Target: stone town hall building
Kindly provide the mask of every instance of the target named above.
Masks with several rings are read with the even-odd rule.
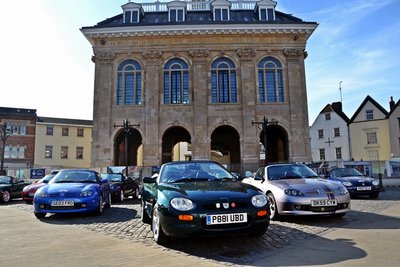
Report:
[[[93,167],[113,165],[124,165],[124,130],[113,126],[127,119],[130,123],[139,125],[130,131],[128,142],[129,165],[156,166],[172,160],[173,146],[180,142],[190,143],[192,159],[210,159],[215,150],[232,164],[260,164],[260,143],[264,143],[263,129],[256,122],[276,122],[265,124],[267,134],[267,162],[311,161],[305,72],[306,42],[318,25],[314,22],[305,22],[300,19],[276,10],[277,2],[268,0],[256,1],[232,0],[198,1],[197,0],[147,3],[128,2],[122,6],[123,13],[80,30],[93,46],[95,69],[92,160]]]

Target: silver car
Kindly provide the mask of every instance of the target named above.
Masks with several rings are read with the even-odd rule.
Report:
[[[350,194],[342,184],[324,179],[320,178],[315,172],[305,165],[301,164],[275,164],[260,168],[253,176],[243,179],[243,182],[257,187],[263,191],[268,197],[270,204],[270,219],[276,219],[281,215],[330,215],[336,217],[343,217],[350,209]]]

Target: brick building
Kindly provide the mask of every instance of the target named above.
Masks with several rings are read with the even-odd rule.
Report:
[[[245,165],[260,164],[260,143],[267,143],[267,162],[311,161],[304,59],[307,55],[306,42],[318,25],[314,22],[308,22],[276,10],[277,2],[268,0],[256,1],[229,1],[225,0],[205,1],[200,0],[146,3],[128,3],[122,6],[122,13],[89,27],[83,27],[81,31],[93,47],[95,68],[92,162],[93,168],[111,165],[123,165],[125,152],[123,128],[113,126],[127,119],[131,124],[140,125],[131,128],[128,140],[129,165],[155,166],[172,160],[175,145],[183,141],[190,144],[192,159],[219,159],[215,155],[220,155],[224,163]],[[265,121],[271,122],[264,129],[254,122]]]
[[[6,132],[8,136],[5,143],[4,150],[4,157],[3,168],[7,173],[9,175],[16,176],[22,178],[30,178],[29,169],[34,165],[35,141],[35,136],[37,115],[35,109],[10,108],[6,107],[0,107],[0,122],[2,126],[5,124]],[[3,141],[0,145],[2,152],[3,150]]]

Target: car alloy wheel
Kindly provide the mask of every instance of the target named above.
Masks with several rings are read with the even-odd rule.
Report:
[[[101,215],[103,211],[104,207],[103,199],[101,195],[99,197],[99,203],[96,213],[97,215]]]
[[[119,201],[122,202],[124,201],[124,193],[122,189],[121,188],[119,195],[120,196]]]
[[[278,210],[277,206],[276,201],[273,194],[268,192],[267,197],[270,204],[270,219],[273,220],[278,218],[279,216]]]
[[[166,243],[167,239],[161,227],[159,214],[158,207],[156,204],[153,208],[152,225],[152,230],[155,242],[158,244],[162,245],[162,244]]]
[[[3,191],[2,197],[2,201],[5,203],[9,202],[11,198],[10,193],[7,191]]]

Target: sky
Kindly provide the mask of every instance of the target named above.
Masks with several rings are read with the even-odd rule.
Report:
[[[94,63],[90,60],[93,54],[91,46],[79,29],[85,26],[92,26],[101,21],[122,13],[121,6],[129,0],[0,0],[0,30],[2,37],[0,43],[0,107],[37,109],[37,116],[92,120],[93,113]],[[308,56],[305,61],[308,100],[309,124],[313,123],[319,113],[327,104],[342,100],[343,110],[348,117],[352,116],[368,94],[389,112],[389,101],[391,96],[398,102],[400,95],[400,0],[274,0],[278,3],[275,10],[290,14],[303,20],[318,23],[318,27],[308,40],[306,49]],[[135,0],[139,3],[154,1],[148,0]]]

